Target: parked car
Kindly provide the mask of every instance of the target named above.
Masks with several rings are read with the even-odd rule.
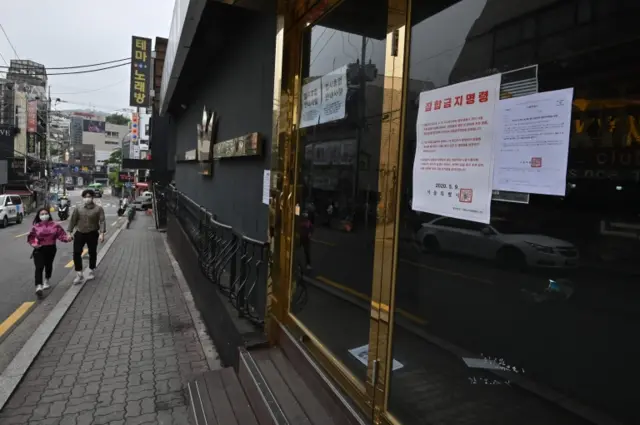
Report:
[[[101,198],[103,195],[103,185],[99,183],[93,183],[88,186],[88,187],[94,191],[96,199],[97,198]]]
[[[19,195],[4,194],[6,195],[0,195],[0,227],[5,228],[11,222],[19,224],[23,221],[24,215],[24,207],[21,199]]]
[[[517,267],[527,266],[532,267],[571,268],[578,265],[579,255],[577,247],[569,242],[544,235],[523,232],[522,229],[512,229],[504,222],[492,222],[491,225],[447,217],[440,217],[423,224],[416,234],[416,240],[426,251],[431,253],[444,252],[469,256],[482,259],[496,261],[506,266]]]
[[[145,210],[152,209],[152,195],[149,194],[145,192],[146,193],[142,195],[135,199],[133,203],[134,208],[138,210]]]

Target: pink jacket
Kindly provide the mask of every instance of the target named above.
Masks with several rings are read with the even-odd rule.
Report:
[[[34,225],[33,226],[27,238],[27,242],[32,246],[36,245],[39,246],[48,246],[55,245],[57,240],[64,242],[69,242],[70,240],[63,228],[58,224],[53,221],[43,221]]]

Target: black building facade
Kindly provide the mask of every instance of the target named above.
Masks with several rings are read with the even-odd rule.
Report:
[[[198,25],[178,33],[179,47],[168,45],[156,128],[166,133],[166,171],[174,180],[170,203],[180,213],[169,219],[169,235],[212,332],[226,361],[234,365],[233,348],[252,346],[237,318],[223,319],[224,301],[207,286],[208,257],[226,250],[222,230],[230,226],[238,235],[265,241],[269,254],[265,276],[252,281],[262,288],[264,319],[251,329],[274,346],[289,347],[291,337],[303,347],[305,361],[330,379],[363,424],[638,424],[635,383],[639,378],[637,333],[640,266],[640,130],[639,27],[635,24],[640,2],[621,0],[321,0],[240,2],[232,7],[221,2],[189,2],[185,19]],[[495,102],[565,89],[574,90],[564,123],[568,124],[566,186],[557,194],[493,191],[487,220],[479,221],[417,209],[414,197],[426,180],[415,179],[414,164],[421,152],[422,96],[489,76],[501,77]],[[307,118],[317,79],[345,99],[336,119]],[[260,155],[228,155],[225,142],[256,132],[264,143]],[[211,281],[218,283],[232,269],[224,265]],[[209,114],[215,117],[211,138],[205,138]],[[203,225],[209,211],[215,228]],[[205,154],[210,139],[214,159]],[[345,85],[330,76],[343,75]]]

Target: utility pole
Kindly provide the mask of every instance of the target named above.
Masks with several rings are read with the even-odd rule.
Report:
[[[365,70],[366,52],[367,38],[362,35],[361,48],[361,57],[358,66],[358,80],[359,84],[358,91],[358,115],[354,170],[353,195],[353,212],[354,216],[353,220],[355,221],[355,210],[357,203],[359,179],[359,156],[365,129],[366,111],[366,75]],[[367,220],[368,212],[365,212],[365,220]]]
[[[46,184],[46,188],[47,198],[49,195],[50,190],[51,168],[51,117],[51,113],[50,113],[52,105],[51,94],[51,89],[49,84],[48,89],[48,100],[47,104],[46,125],[45,139],[46,147]]]

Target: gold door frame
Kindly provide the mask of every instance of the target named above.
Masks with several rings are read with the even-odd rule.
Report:
[[[376,423],[395,421],[386,411],[389,386],[388,376],[391,366],[391,341],[393,325],[395,274],[395,257],[397,253],[398,223],[403,140],[408,46],[408,0],[388,0],[387,34],[384,79],[383,121],[381,131],[377,214],[369,337],[369,357],[366,382],[362,383],[336,359],[330,352],[289,310],[290,294],[292,285],[295,209],[297,193],[298,161],[303,152],[299,148],[298,113],[301,85],[303,34],[306,27],[313,24],[344,0],[321,0],[309,7],[310,0],[279,0],[277,18],[276,65],[274,81],[274,121],[271,158],[271,204],[269,210],[269,237],[272,256],[268,286],[266,330],[271,343],[277,343],[278,327],[284,324],[297,333],[314,356],[369,418]]]

